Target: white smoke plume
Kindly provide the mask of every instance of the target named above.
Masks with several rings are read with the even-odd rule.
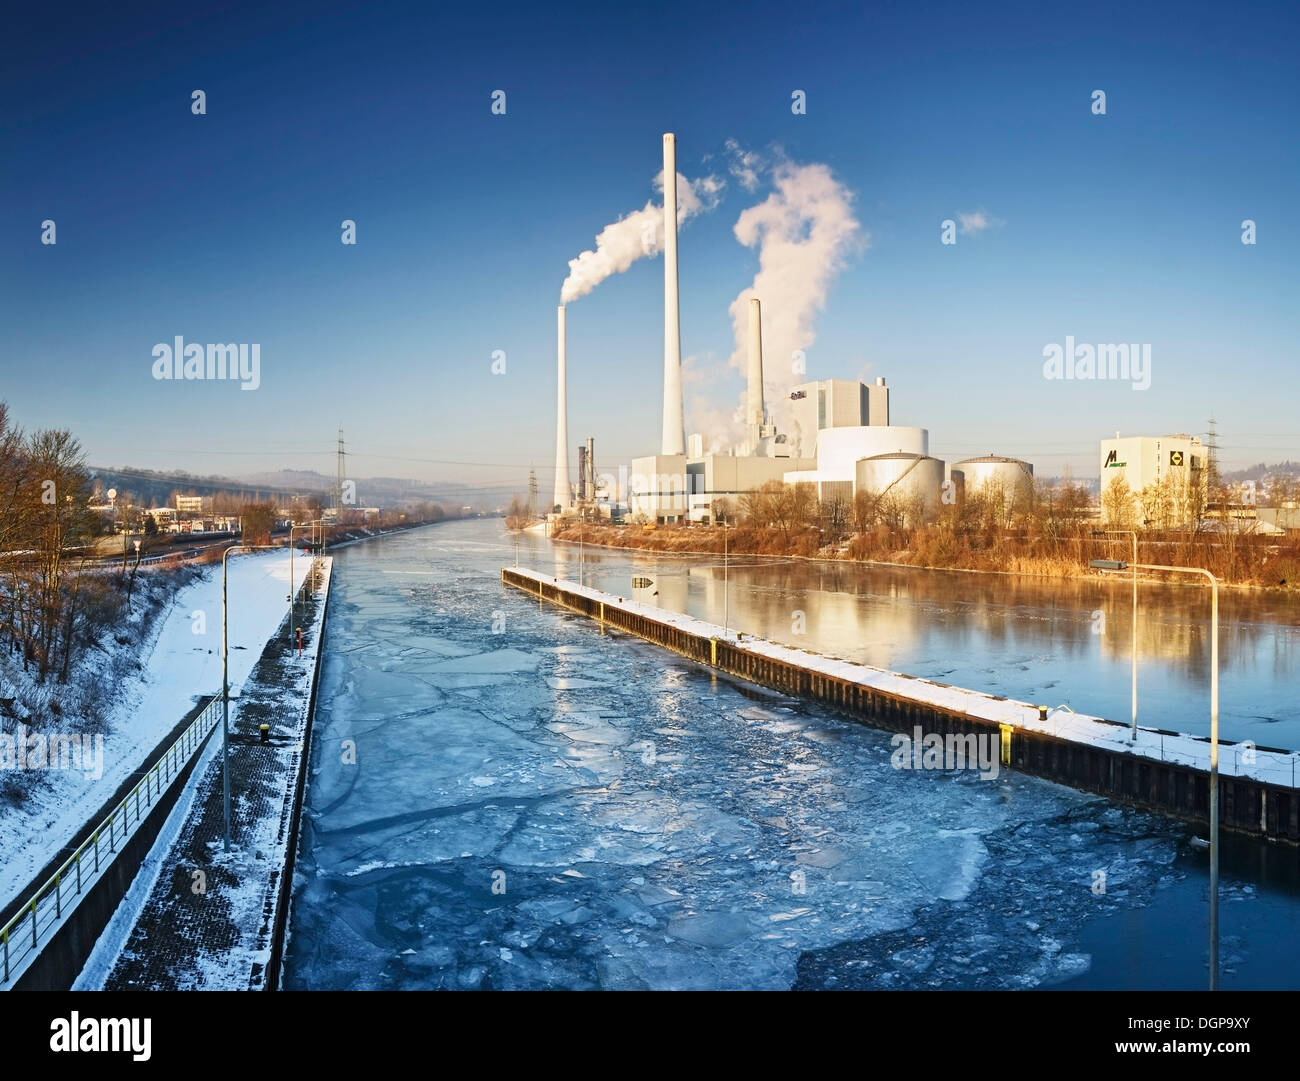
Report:
[[[756,152],[746,150],[734,139],[728,139],[725,144],[725,149],[730,161],[729,170],[746,191],[752,192],[757,189],[760,179],[760,173],[764,166],[762,157]]]
[[[638,259],[655,256],[661,252],[664,240],[664,203],[651,201],[642,208],[605,227],[596,237],[594,250],[587,250],[568,262],[570,271],[561,288],[561,303],[567,304],[587,294],[608,277],[625,271]],[[692,181],[677,173],[677,219],[679,228],[696,215],[715,209],[726,182],[715,176],[708,176]],[[663,192],[663,170],[654,179],[655,190]]]
[[[867,239],[852,211],[853,193],[835,178],[828,166],[780,161],[772,167],[773,192],[763,202],[742,212],[734,228],[735,237],[745,246],[758,249],[759,268],[752,283],[730,305],[735,347],[728,363],[741,373],[745,373],[748,348],[748,302],[755,295],[762,301],[765,401],[779,429],[788,432],[788,388],[811,377],[794,371],[797,352],[809,350],[816,338],[815,319],[825,306],[829,290],[851,251],[866,245]],[[727,434],[738,442],[743,433],[737,420],[743,415],[743,405]]]

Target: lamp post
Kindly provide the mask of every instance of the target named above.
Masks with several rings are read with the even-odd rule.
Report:
[[[222,664],[222,775],[223,797],[223,850],[228,852],[230,848],[230,790],[229,767],[229,703],[228,670],[228,609],[227,600],[228,586],[227,563],[229,556],[235,551],[280,550],[274,545],[241,545],[228,546],[222,556],[222,646],[221,650]]]
[[[315,590],[317,582],[316,573],[318,564],[314,561],[323,556],[324,541],[323,518],[319,518],[310,522],[314,528],[313,553],[314,558],[312,572],[313,576],[312,583]]]
[[[1211,730],[1209,808],[1210,818],[1210,841],[1209,990],[1218,990],[1219,921],[1218,916],[1219,836],[1218,773],[1219,684],[1218,579],[1210,572],[1202,568],[1150,565],[1132,563],[1133,569],[1204,576],[1210,583],[1212,591],[1211,668]],[[1115,571],[1128,569],[1130,565],[1122,561],[1106,560],[1092,560],[1089,566],[1102,571]]]
[[[724,516],[723,526],[724,536],[724,638],[728,630],[729,618],[729,600],[728,577],[728,524]]]
[[[295,602],[293,564],[293,536],[295,525],[290,516],[288,541],[289,557],[289,593],[288,632],[289,646],[291,653],[293,648],[295,613]]]
[[[294,643],[294,624],[296,616],[297,598],[294,588],[293,559],[294,550],[293,545],[294,530],[298,528],[308,529],[312,523],[307,523],[301,526],[294,523],[290,520],[288,544],[290,561],[289,602],[289,644],[292,651]]]
[[[1132,540],[1132,606],[1131,655],[1132,679],[1131,704],[1131,740],[1136,743],[1138,728],[1138,685],[1137,680],[1138,672],[1137,649],[1137,592],[1138,578],[1137,574],[1138,538],[1136,531],[1128,530],[1094,530],[1092,536],[1115,535],[1129,535]]]

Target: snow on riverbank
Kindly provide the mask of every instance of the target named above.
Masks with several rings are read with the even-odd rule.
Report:
[[[21,805],[0,807],[0,901],[7,904],[92,817],[201,697],[221,692],[222,576],[218,566],[176,593],[154,640],[139,659],[144,670],[125,685],[109,689],[118,697],[105,726],[102,776],[96,778],[75,769],[47,770],[49,785],[38,787]],[[289,557],[286,551],[236,555],[229,559],[229,680],[234,695],[288,612]],[[300,586],[311,567],[311,559],[299,556],[293,559],[294,586]]]

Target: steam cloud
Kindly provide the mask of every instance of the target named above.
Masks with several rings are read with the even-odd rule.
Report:
[[[561,288],[561,303],[567,304],[587,294],[608,277],[626,271],[637,259],[659,255],[664,243],[663,204],[650,201],[642,208],[605,227],[596,237],[594,250],[587,250],[568,262],[570,271]],[[677,173],[677,219],[679,228],[694,216],[715,209],[725,183],[713,175],[691,181]],[[662,169],[653,182],[656,190],[663,192],[663,173]]]
[[[829,288],[855,244],[865,245],[866,238],[852,212],[852,193],[835,178],[827,165],[780,161],[772,168],[773,191],[765,201],[742,212],[733,230],[738,241],[747,247],[758,248],[759,268],[751,286],[742,291],[730,306],[735,347],[728,363],[744,374],[748,347],[748,301],[754,295],[762,300],[765,400],[778,425],[787,432],[788,387],[809,377],[792,373],[794,352],[810,348],[815,339],[815,319],[825,306]],[[741,407],[728,427],[730,436],[740,439],[744,400],[742,391]],[[751,170],[757,163],[748,155],[743,162]]]

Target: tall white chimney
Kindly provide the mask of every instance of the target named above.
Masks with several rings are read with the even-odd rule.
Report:
[[[552,503],[567,509],[571,500],[568,458],[566,371],[566,334],[565,307],[561,304],[557,310],[558,343],[557,348],[557,435],[554,495]]]
[[[664,268],[665,278],[664,339],[664,387],[661,453],[665,455],[685,454],[678,293],[677,237],[677,211],[675,135],[667,132],[663,137],[664,181]]]
[[[747,369],[747,420],[749,448],[751,454],[755,452],[767,422],[764,397],[761,328],[761,301],[755,297],[749,300],[748,364]]]

